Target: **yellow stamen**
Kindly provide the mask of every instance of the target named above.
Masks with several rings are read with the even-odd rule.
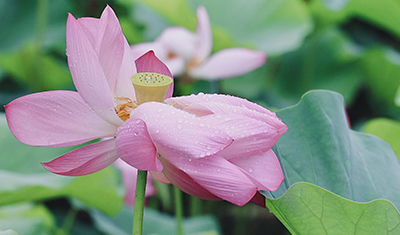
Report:
[[[146,102],[154,101],[159,102],[164,102],[166,94],[170,85],[174,81],[171,77],[164,75],[156,73],[137,73],[132,76],[131,79],[135,89],[137,102],[139,104]]]
[[[130,99],[125,97],[115,97],[115,100],[126,102],[118,105],[114,107],[115,111],[120,118],[121,120],[125,121],[130,118],[130,114],[132,110],[138,106],[137,104]]]
[[[200,62],[197,58],[193,58],[187,63],[186,68],[187,69],[185,70],[190,71],[197,67],[200,63]]]

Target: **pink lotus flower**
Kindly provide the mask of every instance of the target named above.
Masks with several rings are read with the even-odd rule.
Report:
[[[133,56],[119,24],[117,17],[111,8],[107,6],[100,19],[92,18],[84,18],[76,19],[70,14],[67,21],[67,49],[68,63],[77,92],[58,90],[32,94],[13,101],[6,106],[6,115],[10,129],[17,139],[28,145],[53,147],[77,145],[96,139],[102,140],[75,150],[42,165],[55,174],[74,176],[85,175],[99,171],[114,162],[119,157],[116,151],[115,138],[118,129],[129,116],[129,111],[135,107],[136,96],[130,77],[136,73],[136,69]],[[145,64],[151,61],[145,58],[138,61],[138,72],[152,72],[155,70],[145,70],[154,66]],[[171,76],[166,66],[159,62],[156,72]],[[166,97],[171,97],[173,85],[171,86]],[[162,170],[155,167],[149,169],[156,170]],[[128,164],[129,160],[124,159]]]
[[[210,56],[213,42],[212,37],[211,26],[207,12],[204,7],[197,8],[197,16],[198,22],[195,34],[182,27],[172,27],[165,29],[157,39],[153,42],[149,42],[137,44],[131,46],[135,56],[138,57],[149,50],[154,50],[156,54],[169,68],[174,76],[178,76],[186,74],[193,78],[213,80],[228,78],[242,75],[260,67],[264,64],[267,58],[266,54],[262,51],[252,50],[244,48],[231,48],[222,50]]]
[[[142,102],[142,90],[135,90],[129,78],[136,73],[131,51],[121,30],[118,20],[110,7],[106,7],[100,19],[90,18],[76,19],[70,14],[67,23],[67,47],[68,63],[77,92],[71,91],[51,91],[33,94],[15,100],[6,106],[6,115],[11,132],[22,142],[29,145],[54,147],[75,145],[98,139],[99,141],[74,150],[46,163],[42,163],[46,169],[57,174],[72,176],[89,174],[103,169],[119,158],[139,170],[149,170],[155,180],[166,183],[172,183],[185,192],[204,199],[215,200],[226,200],[238,205],[243,205],[251,200],[262,199],[257,190],[276,190],[283,181],[283,174],[278,160],[271,148],[287,128],[274,113],[256,104],[240,98],[224,95],[208,95],[202,94],[172,98],[172,84],[161,96],[159,102]],[[153,79],[148,73],[155,73],[159,76],[167,78],[172,76],[166,66],[150,51],[135,61],[138,73],[146,72],[143,79]],[[154,95],[150,88],[149,95]]]
[[[133,206],[134,206],[135,202],[136,187],[137,175],[137,169],[131,166],[123,161],[119,159],[117,159],[114,164],[116,168],[120,170],[122,175],[122,182],[126,190],[124,199],[126,204]],[[151,175],[147,175],[147,181],[145,193],[145,198],[147,198],[155,195],[156,191]]]

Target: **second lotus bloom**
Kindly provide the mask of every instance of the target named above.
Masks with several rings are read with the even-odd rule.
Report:
[[[202,6],[197,9],[197,26],[195,34],[185,28],[176,26],[165,29],[157,39],[153,42],[149,42],[137,44],[131,46],[135,57],[139,57],[149,50],[154,50],[156,54],[169,68],[174,76],[187,75],[195,79],[216,80],[239,76],[261,67],[266,61],[267,57],[265,53],[261,51],[242,48],[232,48],[221,50],[212,55],[211,54],[213,43],[211,27],[210,21],[206,9]]]
[[[51,91],[29,95],[13,101],[6,106],[6,114],[9,126],[14,135],[22,142],[36,146],[71,146],[97,139],[101,141],[81,147],[42,165],[56,174],[75,176],[88,174],[98,171],[111,164],[119,158],[140,170],[149,170],[155,180],[166,183],[171,183],[187,193],[208,200],[226,200],[238,205],[244,205],[256,196],[258,190],[276,190],[283,181],[283,174],[278,160],[271,148],[287,128],[274,113],[256,104],[240,98],[224,95],[210,95],[202,94],[172,98],[172,75],[164,64],[150,51],[145,54],[133,63],[133,56],[114,13],[110,7],[106,7],[100,19],[90,18],[75,19],[71,14],[68,19],[67,30],[67,49],[69,66],[77,91]],[[139,78],[141,84],[136,84],[134,89],[130,78],[133,74],[133,79]],[[157,83],[163,84],[168,80],[161,93]]]

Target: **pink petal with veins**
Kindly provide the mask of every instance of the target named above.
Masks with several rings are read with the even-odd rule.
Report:
[[[136,71],[133,55],[123,33],[117,17],[112,9],[108,5],[103,12],[100,19],[85,17],[77,20],[85,33],[87,38],[96,52],[98,58],[112,93],[114,97],[127,97],[133,100],[135,99],[134,90],[130,78]]]
[[[274,152],[271,149],[266,152],[262,154],[255,155],[247,157],[245,156],[241,157],[237,157],[229,159],[230,162],[237,166],[241,168],[249,175],[251,179],[257,187],[257,190],[262,190],[273,191],[277,190],[283,181],[284,177],[281,167],[280,163]]]
[[[111,136],[115,134],[117,128],[104,120],[99,116],[85,103],[77,92],[71,91],[48,91],[25,96],[15,100],[5,106],[7,120],[11,131],[17,139],[26,144],[37,146],[50,146],[54,147],[65,146],[69,146],[83,143],[94,139]]]
[[[208,80],[215,80],[239,76],[245,74],[262,66],[266,61],[267,57],[265,53],[261,51],[252,50],[243,48],[230,48],[219,51],[214,54],[208,59],[198,66],[189,72],[193,77],[200,78]]]
[[[182,75],[185,69],[185,61],[183,57],[177,56],[171,52],[167,51],[167,47],[166,49],[160,42],[145,42],[143,43],[135,44],[131,46],[132,51],[135,58],[138,58],[143,55],[147,52],[151,50],[154,51],[155,55],[166,65],[173,76],[177,76]]]
[[[162,172],[150,171],[149,171],[153,179],[165,184],[171,184],[171,183]]]
[[[275,144],[280,136],[285,133],[267,123],[243,116],[222,114],[224,115],[210,115],[202,117],[203,122],[216,126],[233,138],[234,142],[228,147],[218,153],[218,155],[227,159],[238,157],[248,157],[256,154],[260,154],[272,148]]]
[[[162,103],[152,102],[148,102],[142,104],[131,112],[131,117],[142,119],[147,124],[147,128],[150,134],[151,138],[155,144],[159,153],[166,159],[170,156],[187,156],[191,158],[201,158],[212,155],[224,149],[232,143],[232,138],[218,128],[203,122],[196,116]]]
[[[212,109],[211,105],[206,105],[211,102],[214,107],[216,102],[219,105],[220,104],[222,108],[215,107],[216,108],[215,113],[218,110],[222,110],[224,106],[230,105],[230,107],[234,106],[238,108],[244,107],[250,110],[256,111],[260,113],[266,114],[271,116],[276,117],[276,114],[265,108],[257,104],[242,98],[229,95],[215,94],[206,94],[200,93],[197,95],[183,96],[177,97],[173,97],[165,100],[166,103],[171,104],[177,103],[179,104],[183,104],[182,108],[187,107],[194,104],[199,104],[207,108]],[[234,114],[234,110],[225,109],[224,113],[230,113]],[[178,105],[173,107],[179,107]]]
[[[251,200],[257,191],[257,189],[253,182],[251,181],[241,169],[221,157],[213,156],[191,160],[190,158],[180,158],[176,156],[168,156],[162,155],[162,158],[168,158],[168,161],[178,169],[186,174],[196,183],[212,194],[224,200],[226,200],[234,204],[241,206],[245,204]],[[186,185],[181,185],[183,191],[189,190],[200,186],[194,185],[190,186],[192,182],[188,181]],[[171,182],[176,179],[169,178],[167,173],[169,166],[164,165],[166,169],[164,172]],[[179,175],[184,176],[180,172]]]
[[[221,199],[210,192],[196,182],[187,174],[186,173],[167,161],[166,159],[161,158],[164,168],[163,172],[164,174],[172,184],[188,194],[207,200],[211,200],[216,201],[221,200]]]
[[[41,163],[45,168],[53,173],[68,176],[80,176],[90,174],[98,171],[103,169],[113,163],[118,157],[118,156],[115,150],[115,139],[110,139],[91,144],[72,151],[61,156],[49,162]]]
[[[195,49],[192,58],[193,59],[200,63],[202,62],[211,54],[213,41],[211,27],[211,25],[208,14],[205,8],[206,7],[200,6],[197,10],[197,21],[198,19],[196,30],[196,36]]]
[[[147,130],[146,123],[142,120],[134,118],[130,118],[120,127],[119,127],[116,139],[116,144],[117,152],[121,159],[130,165],[138,169],[143,171],[147,170],[156,171],[161,171],[163,168],[160,161],[157,158],[157,150],[153,143]]]
[[[81,27],[75,18],[70,13],[67,22],[67,47],[68,63],[75,86],[81,96],[90,107],[105,120],[117,126],[122,125],[122,121],[117,115],[114,110],[113,96],[106,78],[98,58],[96,52],[87,38]]]
[[[168,52],[169,56],[175,56],[187,60],[191,58],[195,49],[195,34],[191,32],[185,28],[177,26],[173,26],[175,27],[170,27],[165,29],[156,40],[157,44],[158,43]]]
[[[99,50],[101,40],[104,33],[105,27],[104,22],[102,25],[100,19],[96,18],[88,17],[81,17],[83,18],[78,18],[77,21],[83,30],[85,34],[87,39],[91,45],[94,50],[98,53],[100,49]]]

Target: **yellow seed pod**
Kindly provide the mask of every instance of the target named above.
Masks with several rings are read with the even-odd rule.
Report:
[[[134,86],[136,94],[136,98],[139,105],[145,102],[155,101],[158,102],[164,102],[167,91],[173,80],[171,77],[164,75],[156,73],[144,73],[139,73],[135,74],[130,78]]]

